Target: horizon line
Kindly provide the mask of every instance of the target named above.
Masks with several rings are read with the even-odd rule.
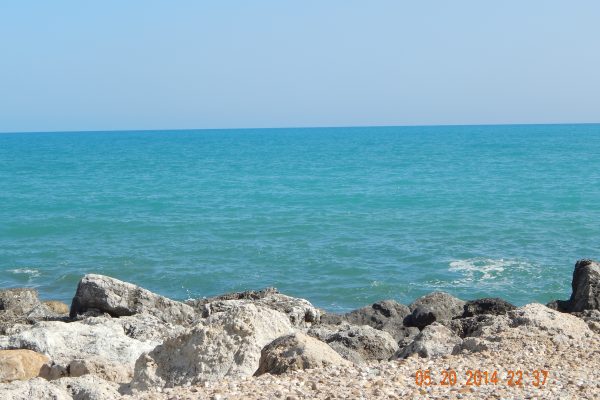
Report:
[[[600,122],[557,122],[553,123],[500,123],[496,124],[492,123],[470,124],[417,124],[395,125],[360,125],[300,126],[265,127],[223,128],[163,128],[141,129],[119,129],[97,130],[62,130],[40,131],[1,131],[0,135],[5,134],[29,134],[52,133],[108,133],[131,132],[158,132],[163,131],[178,132],[201,131],[221,131],[244,130],[277,130],[294,129],[298,130],[305,129],[339,129],[362,128],[398,128],[439,127],[478,127],[501,126],[552,126],[575,125],[600,125]]]

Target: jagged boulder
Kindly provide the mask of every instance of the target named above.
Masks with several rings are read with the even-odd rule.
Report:
[[[509,312],[505,315],[495,316],[486,316],[478,321],[473,327],[469,335],[465,337],[459,350],[475,352],[484,350],[503,351],[514,351],[515,347],[523,350],[536,348],[538,352],[543,348],[547,348],[549,342],[556,346],[577,346],[593,337],[593,333],[588,326],[585,321],[575,316],[553,310],[541,304],[533,303]]]
[[[100,364],[105,365],[108,369],[112,364],[120,369],[114,372],[114,376],[123,376],[122,368],[126,368],[130,379],[132,375],[135,362],[142,353],[152,350],[160,342],[143,342],[129,337],[125,334],[121,325],[106,318],[91,318],[80,322],[67,323],[54,321],[48,322],[39,322],[30,329],[8,336],[0,337],[0,349],[29,349],[49,356],[52,361],[51,370],[48,374],[52,379],[68,376],[69,366],[73,360],[93,358]],[[112,375],[108,371],[107,376]]]
[[[326,343],[343,357],[348,360],[358,364],[362,364],[370,360],[387,360],[399,349],[398,344],[390,334],[386,332],[378,330],[367,325],[357,326],[344,323],[340,325],[318,325],[311,328],[308,332],[308,334]]]
[[[71,305],[70,316],[73,318],[90,310],[96,310],[107,313],[113,317],[128,316],[144,313],[152,315],[165,322],[183,325],[188,325],[194,322],[198,316],[194,309],[189,305],[175,301],[151,292],[141,287],[106,276],[93,274],[88,274],[81,279]]]
[[[40,376],[43,368],[50,360],[46,355],[29,350],[23,350],[0,350],[0,382],[9,382],[15,380],[25,380]]]
[[[190,300],[186,302],[200,312],[204,318],[205,318],[215,313],[222,312],[242,304],[253,304],[257,306],[269,308],[283,313],[287,315],[292,325],[297,327],[304,328],[309,327],[314,323],[319,323],[321,312],[308,301],[304,299],[291,297],[280,293],[274,288],[267,288],[259,291],[249,291],[232,293],[210,298]]]
[[[586,310],[600,310],[600,263],[588,259],[580,260],[576,263],[573,275],[572,284],[572,293],[569,301],[568,312],[580,312]]]
[[[436,322],[425,327],[415,338],[412,343],[401,349],[393,357],[403,359],[417,353],[421,357],[435,357],[452,354],[455,348],[462,343],[462,339],[442,324]]]
[[[12,289],[8,289],[0,290],[0,311],[11,311],[18,315],[26,315],[41,304],[36,290],[27,288],[16,288]]]
[[[276,374],[281,374],[290,371],[325,367],[331,365],[349,365],[350,363],[342,357],[327,344],[302,333],[296,333],[291,335],[280,337],[269,344],[262,349],[259,367],[254,375],[260,375],[265,373]]]
[[[252,304],[239,304],[222,312],[216,313],[201,321],[187,333],[169,339],[149,353],[139,358],[135,367],[135,375],[131,386],[133,390],[144,390],[150,387],[168,387],[220,379],[226,376],[252,376],[258,368],[262,348],[277,338],[295,332],[287,316],[280,312]]]
[[[14,330],[15,325],[22,325],[23,330],[26,325],[31,325],[39,321],[64,319],[64,315],[57,314],[49,307],[39,301],[37,290],[26,288],[16,288],[0,290],[0,335],[4,335],[8,334]]]
[[[404,322],[405,326],[412,326],[421,329],[434,322],[447,321],[462,316],[464,309],[465,301],[459,299],[445,292],[434,292],[419,298],[409,305],[412,314],[407,316]]]
[[[584,321],[574,316],[558,312],[550,309],[541,304],[533,303],[509,312],[507,316],[509,320],[508,325],[513,328],[517,328],[521,330],[530,332],[533,330],[549,335],[556,339],[563,337],[574,340],[580,340],[590,336],[591,332]]]

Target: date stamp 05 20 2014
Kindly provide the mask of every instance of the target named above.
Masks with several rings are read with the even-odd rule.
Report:
[[[427,369],[418,369],[415,374],[415,382],[417,386],[421,387],[441,385],[442,386],[471,386],[494,385],[504,385],[512,387],[521,387],[527,385],[540,388],[546,385],[548,381],[549,371],[541,369],[529,371],[519,370],[507,370],[506,373],[500,373],[496,370],[466,370],[463,376],[459,376],[455,370],[451,369],[443,370],[438,374],[433,374],[431,370]]]

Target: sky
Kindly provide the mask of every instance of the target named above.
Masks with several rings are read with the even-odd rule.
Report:
[[[355,0],[155,1],[151,0],[51,1],[7,0],[0,2],[0,132],[39,131],[234,128],[265,127],[600,122],[600,2],[596,0],[411,1]]]

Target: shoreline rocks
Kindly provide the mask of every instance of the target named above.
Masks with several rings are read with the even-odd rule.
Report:
[[[197,317],[197,313],[189,305],[166,298],[135,285],[102,275],[89,274],[80,279],[70,310],[70,317],[73,318],[80,314],[84,314],[89,311],[97,311],[109,314],[114,317],[129,316],[144,313],[150,314],[164,321],[179,324],[191,324]]]
[[[230,376],[236,377],[251,376],[257,371],[263,347],[280,337],[294,332],[291,324],[285,314],[271,309],[250,304],[239,304],[223,312],[212,315],[198,324],[190,331],[176,337],[168,339],[161,345],[138,359],[135,368],[135,374],[131,385],[133,389],[145,389],[151,387],[169,387],[215,380]]]
[[[565,359],[588,359],[590,365],[600,371],[600,328],[600,264],[591,260],[580,260],[574,267],[571,298],[543,305],[532,303],[519,308],[500,298],[484,298],[465,301],[443,292],[432,292],[407,306],[392,300],[385,300],[342,314],[323,313],[306,300],[288,296],[270,288],[182,302],[169,299],[132,284],[101,275],[85,275],[79,283],[70,309],[63,303],[40,300],[34,289],[6,289],[0,291],[0,382],[0,399],[48,398],[67,399],[99,399],[161,397],[163,393],[205,393],[201,397],[227,398],[228,394],[242,392],[257,382],[269,382],[274,397],[284,397],[287,389],[276,382],[286,382],[308,370],[317,376],[327,370],[358,385],[349,395],[381,397],[382,393],[358,378],[366,371],[376,370],[384,374],[383,366],[416,366],[423,360],[433,363],[469,362],[472,369],[478,359],[512,363],[516,360],[551,360],[554,354],[562,355],[554,361],[543,361],[558,366]],[[311,383],[307,389],[292,391],[290,396],[325,399],[324,393],[344,393],[343,385],[325,381]],[[422,395],[411,374],[398,378],[398,393]],[[214,392],[224,381],[231,382],[225,391]],[[571,390],[569,381],[561,382],[561,390]],[[600,398],[600,386],[588,392]],[[565,366],[565,373],[576,372],[573,366]],[[251,397],[260,391],[243,393]]]

